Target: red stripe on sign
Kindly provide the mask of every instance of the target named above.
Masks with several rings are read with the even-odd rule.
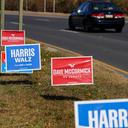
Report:
[[[5,63],[5,52],[3,50],[1,53],[1,57],[2,63]]]

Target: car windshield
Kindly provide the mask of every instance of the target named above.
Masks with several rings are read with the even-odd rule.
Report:
[[[104,3],[94,3],[93,6],[93,10],[119,10],[119,8],[115,5],[111,3],[106,3],[108,2]]]

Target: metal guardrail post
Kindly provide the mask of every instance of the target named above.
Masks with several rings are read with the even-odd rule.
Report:
[[[19,30],[22,30],[23,26],[23,0],[20,0],[19,7]]]
[[[55,14],[56,10],[56,0],[53,0],[53,11]]]
[[[1,0],[1,29],[4,29],[5,21],[5,0]]]
[[[48,1],[44,0],[44,12],[46,12],[47,2]]]

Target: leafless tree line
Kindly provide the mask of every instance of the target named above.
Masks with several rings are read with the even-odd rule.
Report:
[[[62,12],[66,13],[70,12],[80,4],[82,2],[87,0],[24,0],[24,10],[29,11],[44,11],[44,10],[48,12],[52,12],[53,10],[57,12]],[[19,6],[19,0],[6,0],[6,9],[9,10],[18,10]],[[108,0],[111,1],[114,3],[115,3],[123,9],[128,12],[128,0]],[[56,7],[53,7],[54,6]]]

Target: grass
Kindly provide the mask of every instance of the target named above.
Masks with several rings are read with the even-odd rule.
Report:
[[[94,62],[94,75],[95,85],[88,85],[84,86],[82,85],[78,86],[60,87],[51,87],[50,80],[50,58],[60,56],[68,56],[70,55],[60,52],[61,51],[55,52],[46,51],[44,45],[42,45],[41,55],[42,55],[42,71],[35,71],[32,75],[20,74],[0,74],[0,127],[3,128],[74,128],[74,101],[93,100],[103,99],[124,98],[128,98],[128,79],[122,76],[117,74],[110,69],[106,68],[106,66],[97,62]]]

